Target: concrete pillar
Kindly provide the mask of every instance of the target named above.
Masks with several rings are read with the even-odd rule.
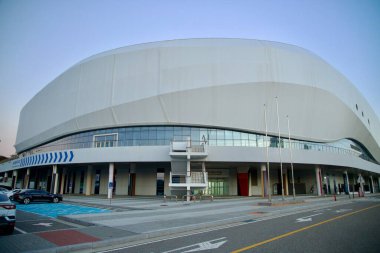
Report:
[[[85,195],[87,196],[91,195],[92,184],[93,174],[93,169],[92,165],[88,165],[86,175],[86,184]]]
[[[349,180],[348,173],[346,170],[345,172],[344,172],[346,176],[345,179],[345,186],[346,184],[348,194],[350,194]]]
[[[26,171],[26,173],[24,179],[24,183],[23,188],[25,188],[25,189],[29,188],[30,173],[30,169],[29,167]]]
[[[58,193],[58,182],[59,176],[58,169],[58,165],[53,165],[53,171],[54,185],[54,189],[53,193],[56,194]]]
[[[63,168],[62,170],[61,177],[61,183],[60,192],[58,193],[62,194],[64,193],[65,185],[66,169],[67,168]]]
[[[315,189],[317,193],[318,196],[321,196],[322,194],[322,179],[321,170],[318,166],[315,170],[316,174],[316,189]]]
[[[373,179],[372,175],[370,176],[371,184],[371,189],[372,193],[375,193],[375,191]]]
[[[109,166],[109,172],[108,189],[108,199],[111,199],[112,197],[113,185],[114,181],[113,183],[114,171],[114,163],[110,163]]]
[[[12,180],[12,186],[11,184],[12,188],[16,188],[17,180],[18,171],[16,170],[13,171]]]
[[[363,182],[364,180],[360,172],[358,175],[358,178],[360,186],[360,190],[358,194],[360,195],[358,196],[364,196],[364,189]]]
[[[283,172],[284,176],[284,181],[283,179],[284,184],[284,188],[283,186],[285,193],[285,195],[288,196],[289,194],[289,184],[288,177],[288,173],[286,172],[289,172],[285,169]]]

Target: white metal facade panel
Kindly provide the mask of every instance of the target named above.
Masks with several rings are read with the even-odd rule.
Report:
[[[365,100],[352,84],[328,64],[310,52],[294,46],[271,42],[252,40],[230,39],[189,39],[142,44],[109,51],[84,60],[65,72],[38,93],[22,110],[15,149],[19,152],[60,136],[86,130],[106,127],[151,124],[190,124],[214,127],[215,126],[264,132],[263,115],[263,103],[268,105],[270,132],[276,133],[273,96],[279,96],[281,130],[286,133],[287,128],[285,114],[291,116],[292,136],[317,141],[333,141],[344,138],[353,138],[365,145],[378,161],[380,160],[380,130],[378,118]],[[366,117],[361,116],[362,110]]]

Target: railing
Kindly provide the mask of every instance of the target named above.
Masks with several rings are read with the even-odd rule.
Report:
[[[191,183],[205,183],[205,176],[203,172],[191,172]]]
[[[190,180],[187,183],[186,180],[186,176],[184,175],[180,175],[172,174],[170,171],[170,183],[173,184],[187,184],[185,183],[192,184],[207,184],[208,182],[208,173],[206,172],[191,172]]]
[[[171,141],[171,146],[170,144],[171,150],[169,151],[174,152],[195,152],[202,153],[206,152],[206,150],[205,143],[199,144],[200,143],[199,141],[195,142],[189,140],[187,141]]]

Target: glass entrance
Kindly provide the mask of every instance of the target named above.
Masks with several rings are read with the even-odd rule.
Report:
[[[227,179],[219,178],[217,179],[209,179],[207,191],[207,194],[215,196],[219,196],[228,195],[228,191],[229,192]]]

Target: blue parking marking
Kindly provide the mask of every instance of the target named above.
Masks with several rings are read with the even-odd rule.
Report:
[[[16,209],[19,210],[36,214],[49,217],[56,218],[57,216],[70,215],[82,214],[99,213],[104,213],[111,212],[110,210],[92,207],[81,206],[77,205],[59,203],[55,204],[51,203],[46,204],[44,203],[34,203],[26,205],[22,204],[15,204],[17,205]]]

